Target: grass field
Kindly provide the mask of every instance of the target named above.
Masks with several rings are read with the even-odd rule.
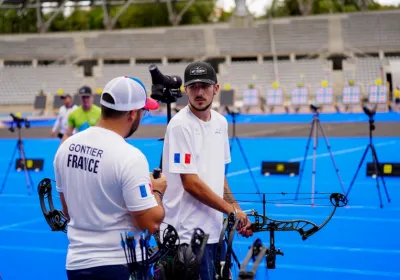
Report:
[[[267,272],[263,261],[258,272],[257,279],[320,279],[329,280],[338,279],[345,280],[400,279],[400,202],[400,178],[386,178],[387,187],[391,200],[389,204],[382,188],[383,210],[379,206],[379,200],[375,180],[366,176],[365,163],[349,196],[348,207],[338,209],[331,221],[321,230],[304,242],[297,232],[276,232],[276,246],[284,252],[285,256],[277,256],[276,269]],[[53,139],[43,140],[24,140],[27,156],[31,158],[45,158],[45,163],[43,172],[32,173],[35,188],[31,196],[27,195],[27,191],[24,174],[12,170],[0,200],[0,274],[3,280],[34,279],[65,279],[65,259],[68,240],[64,233],[51,232],[42,215],[36,192],[36,185],[44,177],[54,178],[52,164],[53,157],[59,142]],[[240,140],[255,176],[261,192],[295,192],[299,176],[273,176],[265,177],[260,174],[261,161],[266,160],[272,161],[277,160],[303,161],[307,138],[278,139],[257,139]],[[347,190],[369,139],[363,138],[329,138],[333,153],[345,186]],[[314,200],[322,206],[275,204],[267,204],[267,216],[278,219],[305,219],[320,224],[329,216],[333,207],[328,205],[329,200]],[[320,141],[317,151],[316,184],[316,192],[342,192],[340,185],[324,142]],[[233,161],[229,168],[227,176],[233,192],[255,192],[256,188],[252,181],[237,144],[233,146]],[[400,162],[400,138],[381,138],[375,137],[374,142],[381,162],[390,161]],[[129,141],[144,152],[149,160],[151,168],[156,167],[160,159],[161,143],[155,139],[143,139]],[[0,140],[2,151],[0,158],[0,180],[3,180],[13,150],[16,144],[16,140]],[[265,245],[269,242],[267,233],[258,233],[249,239],[235,237],[235,251],[239,258],[243,259],[251,243],[259,236]],[[300,192],[311,192],[311,174],[312,152],[310,148]],[[257,195],[237,194],[236,199],[246,201],[241,204],[243,209],[262,209]],[[303,194],[301,204],[311,204],[310,194]],[[278,195],[268,195],[267,200],[288,199]],[[366,159],[371,162],[371,153]]]

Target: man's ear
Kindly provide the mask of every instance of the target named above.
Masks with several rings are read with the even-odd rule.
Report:
[[[128,113],[128,120],[130,121],[134,120],[139,111],[137,110],[133,110],[129,112]]]
[[[218,93],[220,85],[219,87],[219,84],[216,84],[215,86],[215,90],[214,95],[216,95]]]

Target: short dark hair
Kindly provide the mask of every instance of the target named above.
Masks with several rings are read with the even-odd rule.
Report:
[[[128,114],[129,111],[117,111],[113,109],[108,108],[102,105],[101,106],[101,114],[104,119],[113,119],[120,118]],[[102,98],[102,100],[112,104],[115,104],[114,98],[109,94],[107,93],[103,93]]]

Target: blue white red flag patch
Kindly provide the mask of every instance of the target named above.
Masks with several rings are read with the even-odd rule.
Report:
[[[139,189],[141,197],[144,198],[148,197],[149,195],[153,193],[152,185],[150,184],[147,184],[139,186]]]
[[[191,154],[185,153],[183,155],[183,163],[188,164],[192,163],[191,162]],[[174,156],[174,163],[181,163],[181,154],[179,153],[175,153]]]

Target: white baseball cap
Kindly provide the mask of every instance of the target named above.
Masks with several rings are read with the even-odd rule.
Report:
[[[122,77],[117,77],[108,82],[106,86],[104,87],[100,101],[100,104],[108,108],[113,109],[117,111],[128,111],[142,109],[151,110],[155,110],[159,108],[159,105],[157,101],[151,98],[147,97],[145,86],[143,84],[139,79],[133,77],[125,76],[120,76]],[[109,94],[114,100],[114,104],[103,100],[103,94],[105,93]]]

